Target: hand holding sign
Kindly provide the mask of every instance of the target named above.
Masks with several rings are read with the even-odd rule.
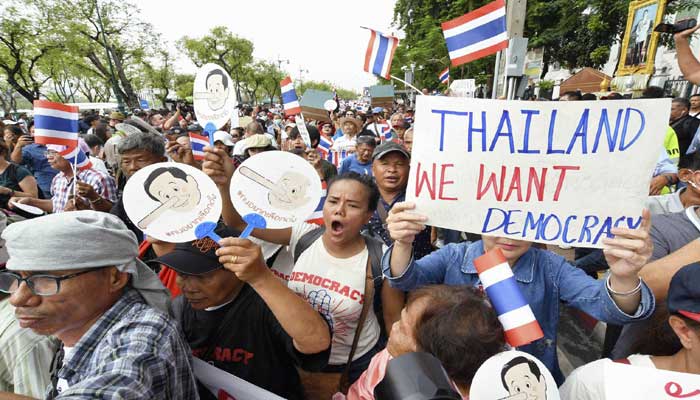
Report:
[[[637,285],[639,272],[644,266],[652,255],[653,245],[650,235],[651,223],[651,216],[649,210],[644,209],[642,216],[641,224],[638,229],[618,228],[614,228],[610,231],[615,235],[613,238],[607,238],[602,241],[604,245],[603,249],[612,274],[619,279],[630,279],[634,281],[633,287]]]
[[[408,202],[401,202],[394,205],[390,211],[387,220],[387,229],[392,239],[397,243],[410,245],[415,241],[415,236],[425,229],[424,222],[428,219],[424,216],[409,211],[415,209],[415,204]]]
[[[262,278],[271,273],[264,260],[260,246],[247,239],[241,237],[237,238],[230,237],[222,239],[219,244],[222,246],[215,252],[219,258],[219,262],[228,270],[236,274],[239,279],[254,286]]]
[[[234,166],[229,157],[224,150],[212,147],[204,147],[205,156],[202,166],[202,171],[214,181],[219,187],[228,189],[230,185],[232,176],[234,171]]]

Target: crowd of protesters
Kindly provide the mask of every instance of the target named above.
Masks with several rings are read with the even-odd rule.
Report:
[[[93,167],[76,172],[62,156],[62,146],[37,144],[31,119],[4,120],[0,157],[0,222],[4,268],[0,278],[0,342],[0,399],[50,398],[153,399],[217,398],[195,377],[193,356],[286,399],[329,399],[340,391],[349,399],[372,399],[390,360],[408,352],[424,351],[438,358],[461,397],[467,399],[476,370],[490,357],[507,349],[502,326],[483,292],[473,261],[491,249],[501,249],[545,337],[520,349],[536,357],[552,372],[564,399],[603,399],[603,364],[613,362],[700,375],[700,119],[700,95],[674,99],[662,149],[650,184],[646,210],[637,229],[614,228],[603,250],[574,249],[567,259],[550,248],[525,241],[438,229],[425,225],[426,217],[413,211],[414,205],[405,201],[413,146],[413,109],[397,103],[390,109],[345,100],[323,121],[308,121],[304,131],[277,105],[241,106],[235,120],[213,134],[214,147],[206,147],[203,162],[193,156],[189,133],[203,133],[194,113],[186,109],[83,114],[80,121],[80,145]],[[188,164],[203,171],[218,187],[224,210],[215,232],[223,238],[219,244],[207,238],[185,243],[169,243],[146,236],[126,214],[121,194],[127,181],[142,168],[165,161]],[[250,239],[238,238],[246,224],[232,205],[229,187],[233,173],[247,158],[269,151],[288,151],[306,159],[314,168],[326,191],[321,217],[282,229],[255,229]],[[575,308],[606,325],[605,343],[585,350],[600,359],[571,371],[560,366],[561,308]],[[573,92],[561,94],[559,101],[615,101],[623,96],[613,92],[603,97]],[[648,87],[641,97],[664,97],[662,88]],[[28,213],[23,205],[37,207],[45,216]]]

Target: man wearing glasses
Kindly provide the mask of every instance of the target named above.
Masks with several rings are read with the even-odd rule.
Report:
[[[118,218],[109,214],[90,211],[77,211],[46,216],[11,225],[3,233],[9,255],[6,271],[0,273],[0,291],[11,294],[9,302],[15,307],[15,315],[21,327],[30,329],[38,334],[55,336],[62,344],[52,362],[51,383],[46,399],[74,398],[127,399],[199,399],[190,362],[190,350],[179,334],[176,326],[165,313],[169,296],[155,274],[137,259],[137,243],[133,235]],[[0,392],[0,399],[28,399],[20,396]]]

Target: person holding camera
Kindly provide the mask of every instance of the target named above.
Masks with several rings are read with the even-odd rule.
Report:
[[[681,71],[685,78],[692,83],[697,85],[700,84],[700,61],[694,56],[690,47],[690,37],[700,28],[700,24],[693,27],[674,34],[674,38],[676,46],[678,61]]]

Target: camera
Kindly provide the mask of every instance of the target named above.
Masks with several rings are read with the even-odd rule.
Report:
[[[655,32],[675,34],[689,29],[694,27],[698,24],[696,19],[686,19],[673,24],[661,23],[654,28]]]

